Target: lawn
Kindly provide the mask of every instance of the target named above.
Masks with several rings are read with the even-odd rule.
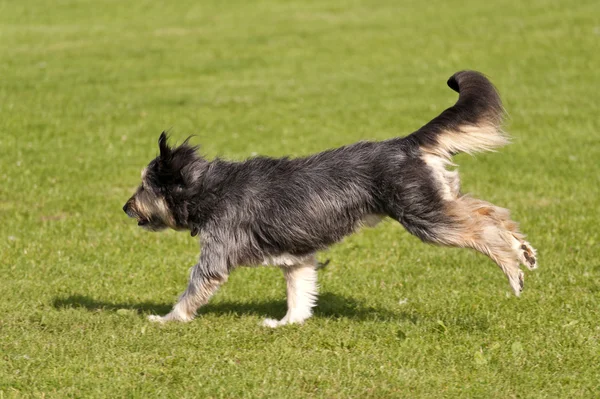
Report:
[[[377,397],[592,398],[600,396],[600,74],[600,6],[597,0],[398,1],[189,1],[169,2],[100,0],[4,1],[0,5],[0,398],[24,397],[373,398]],[[509,115],[506,128],[514,143],[498,152],[458,157],[464,190],[510,210],[539,253],[540,269],[526,273],[525,290],[520,298],[513,297],[504,275],[488,258],[474,252],[425,245],[391,221],[355,234],[318,257],[331,263],[319,273],[322,294],[314,317],[304,324],[272,329],[261,327],[262,318],[285,315],[285,288],[281,272],[274,268],[238,268],[196,320],[187,324],[154,325],[145,316],[166,313],[186,285],[188,269],[198,259],[198,241],[184,233],[151,234],[140,229],[120,210],[139,182],[140,169],[157,153],[157,136],[166,128],[177,142],[192,134],[206,156],[241,159],[258,154],[299,156],[364,139],[380,140],[411,133],[457,99],[444,81],[461,68],[484,71],[499,88]]]

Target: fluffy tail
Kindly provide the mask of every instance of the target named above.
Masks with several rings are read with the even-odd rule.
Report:
[[[463,152],[472,154],[481,151],[491,151],[508,143],[509,139],[501,130],[504,112],[500,98],[494,86],[483,74],[473,71],[462,71],[454,74],[447,82],[448,86],[459,93],[459,97],[455,105],[445,110],[441,114],[412,134],[409,137],[417,142],[420,148],[425,151],[448,159],[453,155]]]

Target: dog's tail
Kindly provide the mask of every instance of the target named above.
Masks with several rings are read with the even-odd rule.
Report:
[[[491,151],[508,143],[509,139],[501,129],[504,114],[504,110],[498,93],[493,85],[483,74],[473,71],[462,71],[454,74],[447,82],[448,86],[459,93],[459,97],[455,105],[445,110],[441,114],[408,137],[416,141],[422,150],[447,159],[460,152],[471,153],[482,151]]]

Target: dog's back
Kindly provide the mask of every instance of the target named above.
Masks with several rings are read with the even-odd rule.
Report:
[[[498,94],[490,82],[480,73],[467,71],[455,74],[447,83],[461,94],[456,104],[411,135],[379,142],[361,142],[302,158],[290,159],[254,158],[241,163],[222,163],[221,167],[214,167],[212,172],[226,175],[220,185],[226,187],[220,206],[215,224],[223,224],[223,214],[232,225],[247,226],[247,239],[251,247],[260,248],[255,259],[241,259],[242,262],[260,263],[264,255],[271,256],[283,252],[299,256],[309,254],[335,243],[368,221],[380,216],[389,216],[399,221],[409,231],[425,241],[443,243],[456,226],[456,217],[450,210],[450,204],[460,197],[458,173],[446,169],[450,156],[458,152],[472,152],[491,149],[506,143],[507,139],[501,131],[502,107]]]

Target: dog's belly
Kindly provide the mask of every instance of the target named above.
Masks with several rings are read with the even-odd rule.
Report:
[[[265,256],[262,264],[265,266],[292,266],[302,264],[306,261],[307,256],[298,256],[292,255],[288,253],[283,253],[279,255],[275,255]]]
[[[266,266],[270,265],[279,266],[292,266],[306,263],[307,258],[313,256],[315,252],[336,242],[341,240],[345,236],[350,234],[363,227],[374,227],[383,220],[387,216],[378,214],[367,214],[356,223],[352,229],[345,234],[341,234],[337,229],[328,236],[326,234],[319,240],[314,243],[314,247],[306,251],[306,249],[299,254],[291,254],[295,248],[290,248],[290,252],[282,252],[278,254],[273,254],[265,255],[260,263]]]

